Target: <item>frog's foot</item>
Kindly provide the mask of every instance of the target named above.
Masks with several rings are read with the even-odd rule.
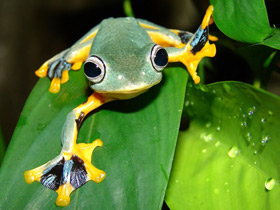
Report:
[[[192,45],[193,41],[186,45],[181,55],[179,55],[177,59],[180,61],[187,67],[188,71],[190,74],[196,85],[197,84],[200,82],[200,78],[197,74],[197,67],[202,58],[207,57],[214,57],[216,53],[216,47],[214,44],[210,44],[208,40],[205,43],[201,44],[196,44]]]
[[[49,90],[50,92],[54,93],[58,93],[60,90],[60,85],[66,83],[69,79],[69,72],[71,69],[74,70],[79,70],[84,62],[78,61],[72,64],[66,61],[65,56],[63,56],[58,59],[46,61],[35,73],[38,77],[46,77],[46,76],[51,80],[51,84]]]
[[[60,84],[66,83],[69,79],[69,69],[70,71],[72,65],[66,61],[64,57],[62,57],[58,59],[53,61],[48,61],[43,64],[35,73],[38,77],[45,77],[47,76],[50,80],[51,78],[51,84],[49,90],[50,92],[55,93],[59,92],[60,90]]]
[[[59,206],[66,206],[70,204],[70,196],[71,192],[85,184],[87,181],[92,180],[98,183],[102,181],[105,177],[105,172],[94,167],[91,163],[91,158],[93,150],[98,146],[102,146],[102,142],[99,138],[93,142],[89,144],[82,143],[76,144],[70,152],[68,151],[66,152],[62,150],[61,154],[52,160],[47,163],[36,168],[25,172],[24,175],[25,181],[29,184],[35,181],[39,181],[43,185],[48,188],[57,192],[58,196],[55,203]]]
[[[209,35],[209,26],[212,22],[211,16],[213,12],[213,6],[209,6],[207,10],[201,25],[200,26],[190,39],[188,34],[187,40],[189,40],[186,45],[182,48],[174,53],[175,52],[171,52],[169,58],[169,62],[175,62],[179,61],[183,63],[187,68],[195,83],[198,84],[200,81],[200,79],[196,71],[199,63],[203,57],[214,57],[216,53],[216,46],[213,44],[209,44],[209,40],[213,41],[217,41],[217,37]]]

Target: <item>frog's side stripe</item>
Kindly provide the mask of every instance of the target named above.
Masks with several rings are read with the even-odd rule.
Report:
[[[192,48],[191,51],[194,55],[202,49],[205,45],[208,40],[209,31],[209,27],[207,27],[204,29],[200,28],[202,27],[200,26],[194,35],[193,40],[192,38],[191,44],[190,42]]]
[[[53,167],[46,169],[41,177],[40,182],[46,187],[50,189],[55,191],[59,189],[60,186],[65,184],[66,183],[70,183],[71,185],[74,189],[78,188],[83,185],[88,181],[87,173],[86,169],[84,165],[84,161],[77,156],[73,155],[70,160],[65,161],[64,157],[55,165]]]

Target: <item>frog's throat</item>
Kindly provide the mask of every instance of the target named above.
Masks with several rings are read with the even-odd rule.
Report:
[[[152,87],[159,83],[161,80],[157,81],[157,82],[150,85],[145,85],[139,88],[131,88],[123,89],[115,91],[104,91],[94,90],[97,92],[103,94],[108,98],[113,98],[119,100],[124,100],[133,98],[138,96],[144,93],[150,89]]]

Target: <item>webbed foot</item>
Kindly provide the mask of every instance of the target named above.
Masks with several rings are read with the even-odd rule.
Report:
[[[87,181],[92,180],[98,183],[102,181],[105,177],[105,172],[95,167],[91,164],[91,159],[93,150],[98,146],[102,146],[102,142],[99,138],[93,142],[88,144],[83,143],[77,144],[73,147],[72,151],[62,151],[57,157],[43,165],[29,171],[25,171],[24,176],[26,183],[30,184],[35,181],[39,181],[43,185],[48,188],[57,192],[58,196],[56,200],[56,205],[61,206],[66,206],[70,204],[70,196],[71,192],[85,184]]]
[[[51,84],[49,90],[50,92],[54,93],[58,93],[60,90],[60,84],[66,83],[69,79],[69,70],[71,70],[72,64],[68,63],[65,58],[64,56],[62,57],[53,61],[51,61],[51,60],[44,63],[35,73],[38,77],[45,77],[47,76],[50,80],[51,78]]]
[[[169,57],[169,62],[175,62],[179,61],[183,63],[187,68],[195,83],[197,84],[200,82],[200,78],[197,74],[196,70],[199,63],[203,57],[214,57],[216,53],[216,46],[213,44],[209,44],[209,40],[213,41],[217,41],[217,37],[209,35],[209,26],[212,22],[211,18],[213,11],[213,6],[209,6],[207,10],[201,25],[191,38],[187,37],[189,40],[185,46],[179,50],[174,53],[171,53]]]
[[[212,5],[210,5],[207,10],[202,22],[202,23],[198,29],[193,36],[189,43],[186,47],[185,50],[185,54],[186,54],[183,59],[182,57],[182,62],[186,65],[195,83],[197,84],[200,82],[200,78],[197,74],[196,70],[199,63],[203,57],[214,57],[216,53],[216,46],[213,44],[209,44],[209,40],[213,41],[217,41],[217,38],[213,36],[209,35],[209,26],[212,22],[212,21],[211,17],[214,9]]]
[[[71,69],[74,70],[78,70],[82,67],[83,61],[71,59],[73,60],[69,63],[66,58],[67,56],[67,52],[62,54],[62,53],[47,61],[34,73],[39,77],[46,77],[46,76],[51,80],[51,84],[49,90],[50,92],[54,93],[58,93],[60,90],[60,85],[66,83],[69,79],[69,72]]]

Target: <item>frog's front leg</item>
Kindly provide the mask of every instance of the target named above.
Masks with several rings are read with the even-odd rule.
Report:
[[[177,30],[172,29],[168,30],[156,25],[140,19],[140,26],[145,28],[151,39],[156,43],[166,48],[168,55],[168,62],[181,62],[186,66],[188,71],[192,77],[195,83],[198,84],[200,79],[196,71],[198,65],[200,61],[203,57],[211,57],[215,56],[216,52],[216,48],[214,44],[210,44],[208,40],[215,41],[218,39],[216,37],[209,35],[209,31],[208,27],[211,23],[211,17],[213,10],[213,6],[209,6],[207,10],[201,25],[200,26],[197,31],[193,34],[189,32]]]
[[[51,84],[49,90],[50,92],[55,93],[59,92],[60,90],[60,84],[66,83],[69,79],[69,72],[71,69],[74,70],[79,70],[89,54],[90,48],[92,44],[93,40],[93,38],[90,39],[84,42],[75,44],[70,48],[58,54],[47,61],[34,73],[39,77],[45,77],[47,76],[50,80],[51,78]]]
[[[91,143],[76,143],[79,128],[85,116],[91,111],[105,103],[114,100],[102,94],[99,94],[95,92],[82,104],[69,113],[65,122],[62,133],[62,148],[61,152],[57,157],[43,165],[31,170],[25,172],[24,175],[26,183],[31,183],[35,181],[41,182],[44,186],[57,192],[58,196],[56,202],[57,206],[66,206],[70,204],[70,193],[84,184],[91,179],[97,183],[102,181],[105,177],[105,172],[94,167],[91,163],[92,151],[98,146],[102,146],[102,142],[99,138]]]

